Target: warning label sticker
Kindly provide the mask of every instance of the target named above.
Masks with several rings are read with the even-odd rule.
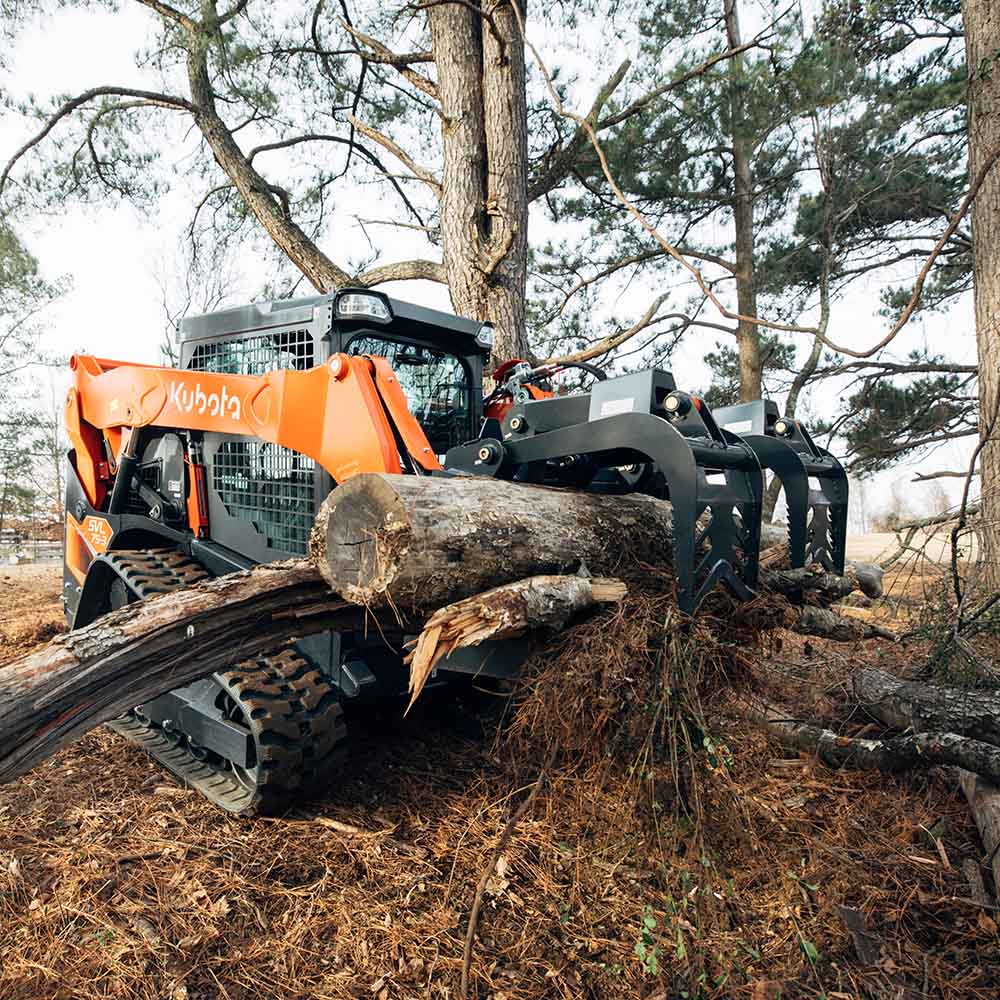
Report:
[[[600,417],[612,416],[632,412],[634,408],[635,401],[634,397],[617,399],[602,402],[600,408]]]

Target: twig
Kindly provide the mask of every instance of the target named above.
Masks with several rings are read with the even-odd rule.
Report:
[[[554,746],[534,783],[531,791],[512,815],[505,827],[478,884],[466,934],[463,956],[460,996],[464,1000],[468,997],[469,980],[471,967],[473,944],[486,886],[500,856],[506,848],[517,825],[534,803],[544,783],[548,770],[555,756]]]

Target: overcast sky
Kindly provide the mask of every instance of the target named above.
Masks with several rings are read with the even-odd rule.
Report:
[[[146,216],[112,199],[45,218],[18,221],[17,227],[49,277],[68,275],[73,290],[49,311],[43,348],[63,356],[75,351],[136,361],[156,362],[165,324],[163,285],[174,307],[180,299],[176,274],[183,261],[178,251],[184,228],[190,219],[190,200],[181,188],[163,202],[155,216]],[[135,67],[134,54],[150,37],[155,15],[133,3],[123,3],[120,12],[67,10],[30,27],[7,60],[10,70],[0,85],[17,98],[33,94],[43,99],[57,93],[72,94],[100,84],[156,85],[156,81]],[[914,320],[894,346],[893,355],[902,358],[913,348],[947,342],[947,354],[964,363],[976,360],[971,301],[962,301],[947,315]],[[886,321],[876,315],[882,283],[874,280],[856,287],[848,300],[834,307],[830,338],[853,348],[867,347],[885,333]],[[874,509],[896,494],[920,510],[928,488],[909,485],[915,466],[904,465],[877,478],[870,488],[868,506]],[[687,340],[675,356],[673,367],[679,384],[697,388],[709,380],[702,356],[715,345],[712,338]],[[267,276],[266,270],[248,253],[233,261],[233,302],[252,298]],[[367,226],[367,237],[383,240],[388,260],[427,254],[421,237]],[[0,115],[0,158],[4,161],[38,126],[11,112]],[[398,296],[447,309],[446,289],[429,283],[407,283],[386,289]],[[337,246],[324,248],[341,260],[352,245],[367,248],[367,238],[347,214],[336,224]],[[955,444],[943,447],[916,466],[920,468],[964,468],[971,446]],[[345,191],[353,213],[363,218],[384,217],[385,212],[368,191]],[[610,298],[604,305],[608,316],[622,310],[637,315],[634,301]],[[816,393],[807,404],[816,412],[830,413],[836,399]],[[589,83],[580,65],[579,104],[587,104]],[[167,163],[177,162],[178,150],[160,151]],[[544,39],[546,53],[555,54],[555,41]],[[600,61],[611,62],[618,54],[605,50]],[[958,483],[945,480],[944,484],[954,495]],[[895,274],[892,283],[899,284],[904,274]]]

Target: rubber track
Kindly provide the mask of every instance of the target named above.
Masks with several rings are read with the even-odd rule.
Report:
[[[258,760],[256,789],[249,788],[230,772],[218,770],[168,739],[158,727],[145,724],[131,713],[109,723],[109,728],[135,743],[182,780],[225,811],[246,816],[281,810],[297,799],[327,787],[342,763],[347,733],[336,691],[311,662],[290,646],[275,653],[238,663],[232,669],[211,676],[240,705],[255,741]],[[171,548],[144,550],[117,550],[104,558],[139,598],[177,591],[211,576],[201,565]]]

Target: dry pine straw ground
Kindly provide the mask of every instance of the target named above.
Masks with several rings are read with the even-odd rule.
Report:
[[[457,997],[466,921],[477,883],[516,800],[535,774],[506,749],[464,739],[430,698],[402,728],[392,715],[370,720],[341,786],[284,819],[248,821],[228,818],[174,782],[141,753],[102,729],[0,792],[0,1000],[114,998]],[[1000,996],[1000,947],[995,914],[951,899],[969,896],[960,861],[982,852],[967,810],[944,776],[913,775],[896,778],[831,770],[783,751],[733,721],[712,734],[724,764],[700,767],[701,824],[683,810],[666,765],[645,763],[626,771],[600,765],[554,777],[517,830],[490,880],[473,959],[472,996],[507,1000],[549,997],[906,997],[992,998]],[[0,641],[10,655],[48,637],[58,625],[57,580],[54,573],[5,579]],[[795,678],[830,674],[830,698],[863,650],[832,650],[788,637],[777,657]],[[861,909],[882,955],[876,964],[862,968],[837,904]],[[938,848],[923,831],[944,819],[948,827]],[[344,823],[373,833],[344,833]]]

